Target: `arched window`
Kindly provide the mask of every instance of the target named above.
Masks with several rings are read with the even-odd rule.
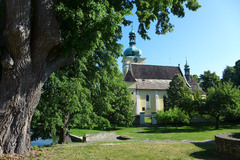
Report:
[[[146,95],[146,109],[150,109],[150,106],[149,95]]]

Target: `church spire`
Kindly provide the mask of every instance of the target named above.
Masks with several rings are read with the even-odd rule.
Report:
[[[133,26],[130,33],[129,31],[129,45],[130,45],[124,52],[124,56],[135,56],[140,57],[142,55],[142,51],[138,48],[136,46],[136,34],[133,29]]]
[[[186,59],[186,64],[184,66],[185,73],[185,77],[187,80],[188,82],[190,79],[190,68],[188,64],[187,65],[187,61]]]
[[[133,25],[132,28],[132,29],[130,33],[129,34],[129,40],[130,44],[129,42],[130,46],[135,45],[136,45],[136,34],[133,29]]]

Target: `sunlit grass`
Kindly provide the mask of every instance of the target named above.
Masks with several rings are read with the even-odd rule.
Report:
[[[223,157],[220,155],[215,153],[214,144],[210,143],[205,144],[195,143],[141,143],[105,143],[89,144],[85,146],[63,147],[57,147],[53,149],[46,153],[44,159],[57,159],[61,160],[62,159],[66,160],[83,159],[98,159],[127,160],[147,160],[145,159],[154,160],[163,160],[172,159],[177,160],[184,159],[182,160],[195,159],[231,159],[228,157]]]
[[[213,125],[205,125],[201,124],[199,125],[195,125],[178,127],[177,129],[174,127],[169,126],[167,127],[162,127],[164,126],[158,127],[121,127],[116,130],[112,130],[117,133],[116,134],[124,136],[129,137],[135,140],[188,140],[200,141],[205,140],[214,140],[214,135],[218,134],[219,133],[236,132],[240,132],[240,124],[235,124],[221,125],[219,130],[215,130]],[[89,130],[73,129],[72,128],[71,133],[75,135],[82,136],[86,133],[98,133],[103,131],[97,130]]]

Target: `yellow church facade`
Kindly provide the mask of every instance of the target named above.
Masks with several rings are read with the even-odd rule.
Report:
[[[125,81],[127,85],[132,96],[132,100],[135,102],[135,106],[134,110],[136,117],[139,116],[140,120],[136,123],[144,124],[144,117],[154,117],[157,111],[164,110],[164,101],[167,96],[167,92],[170,83],[175,75],[179,74],[184,77],[187,85],[193,90],[200,89],[203,95],[205,93],[201,89],[194,78],[190,78],[190,74],[189,67],[186,63],[185,68],[185,77],[181,70],[179,65],[177,66],[166,66],[150,65],[146,65],[145,62],[146,58],[141,58],[142,51],[136,47],[136,35],[134,31],[129,32],[130,46],[124,52],[124,57],[122,61],[122,68]],[[152,124],[157,124],[156,120],[152,119]],[[193,89],[190,84],[191,84],[195,87]]]

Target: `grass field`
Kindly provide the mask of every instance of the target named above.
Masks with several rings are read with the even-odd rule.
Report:
[[[112,130],[115,131],[118,135],[122,135],[136,140],[178,140],[176,141],[185,140],[192,140],[197,141],[210,140],[214,140],[214,135],[215,135],[219,133],[236,132],[240,132],[240,124],[229,124],[221,125],[219,130],[215,130],[214,127],[215,126],[203,124],[194,124],[196,125],[178,127],[178,130],[174,127],[168,126],[167,128],[165,127],[131,127],[127,128],[125,127],[119,128],[116,130]],[[72,128],[71,133],[75,135],[82,136],[86,133],[98,133],[103,131],[97,130],[87,130],[73,129]]]
[[[234,160],[235,158],[220,154],[215,152],[215,144],[210,142],[175,143],[171,142],[165,143],[157,141],[146,142],[140,140],[193,140],[197,141],[208,140],[214,140],[214,134],[226,132],[240,132],[240,124],[229,124],[221,125],[219,130],[214,130],[214,126],[203,124],[205,125],[199,124],[198,125],[184,126],[177,128],[169,126],[167,128],[163,127],[134,127],[124,128],[124,127],[114,130],[117,134],[131,137],[134,141],[121,141],[110,143],[78,143],[59,145],[49,147],[37,148],[29,154],[24,156],[13,155],[3,155],[6,157],[0,157],[0,159],[45,159],[56,160],[54,159],[63,160],[88,160],[95,159],[100,160],[104,159],[109,160],[179,160],[198,159],[221,160]],[[86,133],[98,133],[103,131],[97,130],[92,130],[72,129],[71,133],[82,137]]]
[[[112,160],[177,160],[200,159],[223,160],[228,160],[235,159],[228,156],[224,156],[219,154],[215,152],[215,147],[213,143],[142,143],[137,142],[133,143],[104,143],[90,144],[83,146],[74,146],[70,147],[68,146],[60,147],[56,147],[53,149],[45,150],[44,156],[38,158],[46,159],[71,160],[84,159],[88,160],[95,159],[103,160],[101,159]]]
[[[53,149],[48,151],[43,158],[50,159],[88,159],[127,160],[177,160],[200,159],[223,160],[234,160],[234,158],[216,153],[215,148],[215,144],[206,142],[202,143],[166,143],[150,142],[148,143],[140,141],[135,141],[131,142],[125,141],[121,141],[121,143],[97,143],[85,145],[80,145],[72,147],[57,147]],[[137,127],[121,128],[114,130],[118,135],[122,135],[130,137],[135,140],[167,140],[165,139],[174,140],[193,140],[197,141],[208,140],[213,140],[215,134],[226,132],[240,132],[240,124],[229,124],[221,125],[219,130],[214,130],[214,126],[210,125],[202,124],[196,124],[189,126],[182,126],[177,129],[174,127]],[[82,136],[86,133],[97,133],[103,131],[97,130],[86,130],[72,129],[72,134]]]

